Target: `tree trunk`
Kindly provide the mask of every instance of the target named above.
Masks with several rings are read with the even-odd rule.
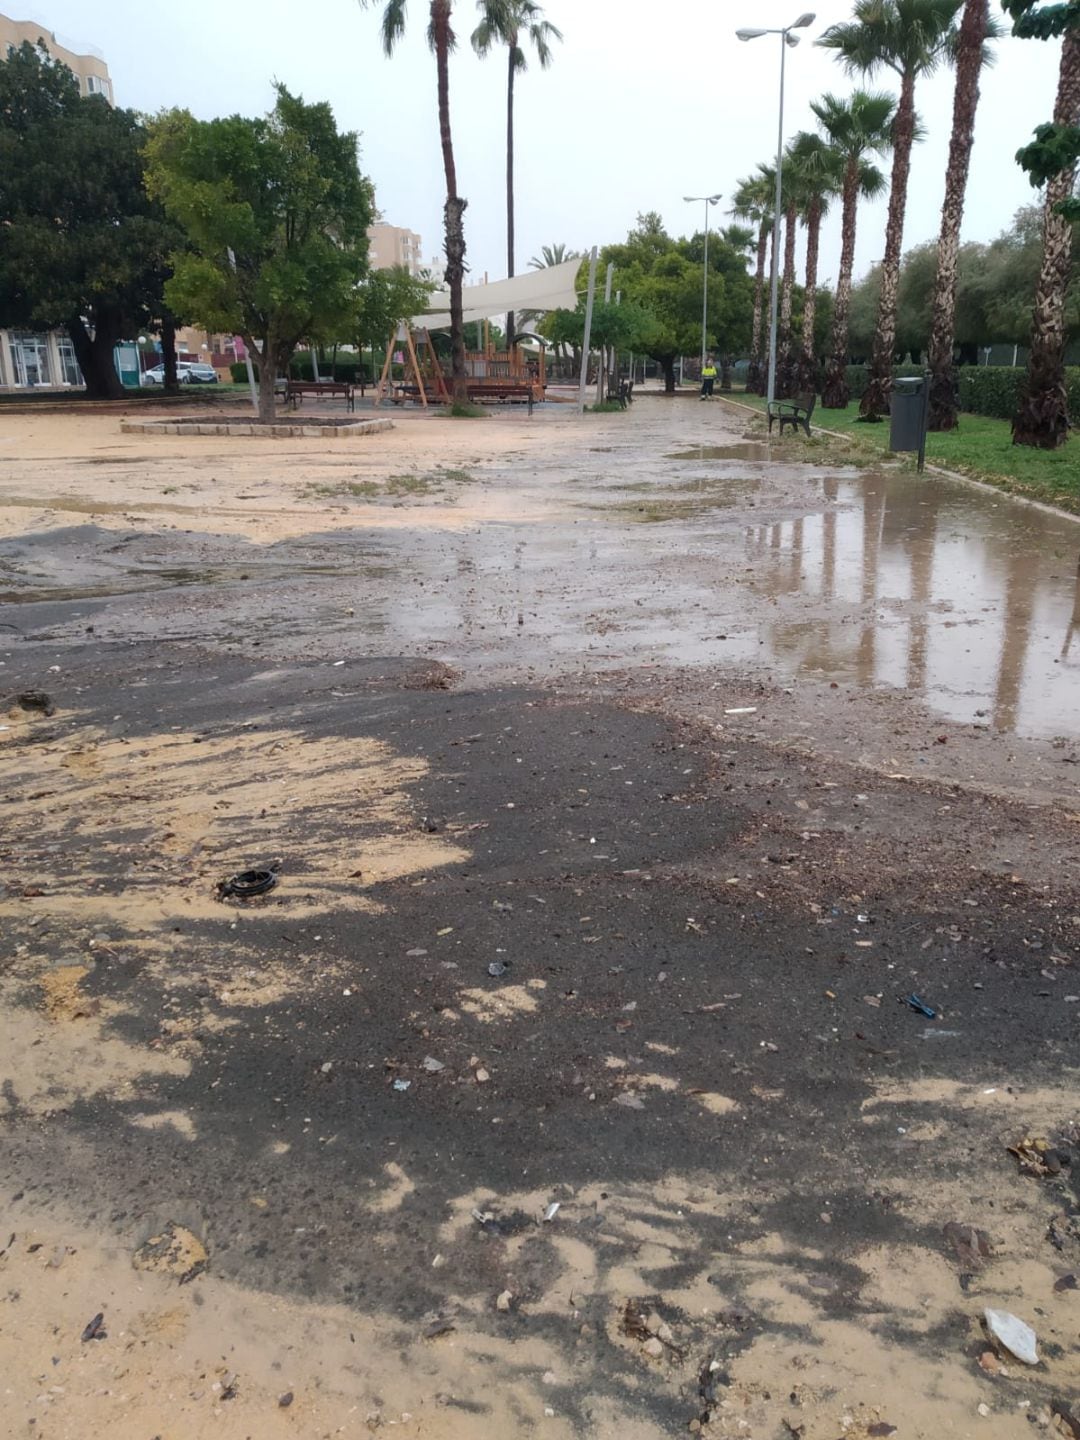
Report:
[[[176,328],[175,320],[166,316],[162,321],[161,334],[164,375],[164,389],[166,393],[173,394],[178,393],[179,388],[177,367]]]
[[[449,55],[453,40],[451,28],[451,0],[431,0],[431,33],[436,54],[440,135],[446,188],[444,219],[446,262],[445,278],[449,287],[452,391],[455,404],[466,404],[468,399],[462,289],[464,279],[466,250],[463,221],[467,202],[457,195],[457,180],[449,108]]]
[[[269,424],[276,418],[276,394],[277,358],[276,345],[269,334],[263,337],[261,350],[256,346],[252,337],[248,336],[243,337],[249,353],[258,369],[258,415],[260,420]]]
[[[931,372],[929,406],[929,430],[946,431],[956,428],[958,416],[958,377],[954,361],[955,325],[960,237],[980,90],[979,81],[989,17],[989,0],[966,0],[957,47],[953,122],[938,250],[938,265],[932,309],[929,363]]]
[[[507,166],[506,179],[507,201],[507,275],[512,278],[515,274],[515,218],[514,173],[514,113],[515,59],[517,51],[517,37],[515,33],[509,48],[507,122]],[[507,350],[512,352],[515,342],[515,313],[509,310],[506,319]]]
[[[844,177],[842,207],[842,250],[834,306],[830,350],[822,396],[822,407],[828,409],[844,409],[850,401],[850,391],[846,376],[848,352],[848,326],[855,250],[859,183],[859,158],[853,155],[848,161]]]
[[[822,203],[820,197],[816,196],[810,202],[807,217],[807,246],[802,345],[806,357],[813,363],[815,350],[814,331],[816,315],[816,296],[819,254],[820,231],[822,220]]]
[[[750,359],[752,364],[760,360],[761,339],[763,326],[762,307],[769,229],[768,217],[762,219],[759,229],[754,292],[754,305]]]
[[[660,362],[663,370],[665,385],[665,392],[671,394],[675,393],[676,388],[675,371],[675,357],[662,357]]]
[[[1013,444],[1052,450],[1062,447],[1068,438],[1069,420],[1064,370],[1066,297],[1071,273],[1072,224],[1058,212],[1058,206],[1073,195],[1078,167],[1074,164],[1054,177],[1047,186],[1044,204],[1043,255],[1036,291],[1030,361],[1013,424]],[[1080,31],[1075,29],[1065,32],[1053,121],[1061,127],[1080,124]]]
[[[80,316],[73,316],[67,327],[85,383],[88,399],[122,399],[126,393],[115,364],[114,347],[122,337],[119,317],[103,312],[95,316],[95,332],[92,340]]]
[[[879,308],[868,385],[860,407],[860,417],[865,420],[878,420],[888,411],[895,351],[899,278],[909,175],[916,120],[914,105],[915,74],[907,70],[902,77],[900,96],[893,128],[894,155]]]
[[[791,349],[792,333],[793,296],[795,277],[797,233],[798,218],[796,205],[793,201],[788,207],[785,217],[785,247],[783,285],[780,312],[780,327],[779,350],[781,358],[786,359]]]

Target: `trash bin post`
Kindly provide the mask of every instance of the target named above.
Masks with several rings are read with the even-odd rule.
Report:
[[[919,470],[923,470],[925,462],[925,449],[929,410],[929,375],[902,377],[893,380],[890,408],[890,450],[894,453],[917,453]]]

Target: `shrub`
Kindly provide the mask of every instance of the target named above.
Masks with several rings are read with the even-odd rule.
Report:
[[[846,369],[846,375],[852,401],[861,400],[868,387],[869,369],[868,365],[849,365]],[[894,375],[899,377],[912,376],[922,376],[925,372],[922,365],[903,364],[894,368]]]
[[[233,382],[239,384],[246,384],[248,379],[246,362],[236,362],[230,365],[230,370]],[[256,381],[258,377],[258,368],[255,367]]]
[[[979,367],[965,367],[960,370],[960,410],[966,412],[1010,421],[1016,412],[1021,384],[1027,372],[1024,367],[983,366]],[[1080,368],[1066,369],[1066,384],[1070,414],[1074,417],[1080,417]]]
[[[319,377],[323,380],[333,379],[339,382],[356,384],[362,377],[366,383],[368,379],[366,367],[362,366],[357,360],[342,360],[331,366],[330,361],[322,360],[319,366]],[[314,375],[310,352],[304,352],[292,358],[289,365],[289,373],[292,378],[298,380],[313,381]]]

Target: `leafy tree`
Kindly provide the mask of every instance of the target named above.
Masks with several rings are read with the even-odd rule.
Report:
[[[395,266],[384,269],[371,270],[359,290],[355,332],[361,351],[365,345],[385,345],[399,326],[426,311],[434,287],[430,280],[415,276],[406,266]]]
[[[466,247],[464,229],[464,215],[468,202],[459,195],[449,104],[449,57],[457,43],[452,24],[453,0],[429,0],[428,42],[436,61],[437,99],[446,196],[444,208],[444,249],[447,263],[444,277],[448,287],[450,308],[451,373],[455,404],[467,404],[467,374],[463,306],[463,293]],[[407,0],[358,0],[363,9],[376,2],[382,6],[381,32],[385,53],[390,57],[405,31]]]
[[[1053,450],[1066,443],[1070,426],[1064,370],[1066,300],[1072,259],[1073,221],[1080,219],[1080,201],[1075,194],[1080,147],[1080,3],[1047,3],[1043,0],[1002,0],[1017,36],[1042,39],[1063,37],[1058,87],[1052,123],[1038,127],[1035,140],[1019,152],[1017,158],[1035,185],[1045,185],[1042,261],[1036,288],[1029,367],[1013,424],[1013,443]]]
[[[141,149],[146,136],[134,111],[111,108],[102,96],[81,97],[76,79],[66,67],[26,42],[0,64],[0,315],[0,325],[41,328],[64,327],[69,334],[90,396],[103,399],[124,394],[112,355],[117,341],[137,334],[162,312],[162,282],[168,271],[167,256],[178,237],[143,188]]]
[[[329,104],[306,104],[279,84],[275,108],[266,119],[226,118],[201,123],[183,111],[170,111],[155,121],[147,148],[148,185],[187,234],[190,250],[174,255],[175,272],[165,289],[169,305],[192,316],[208,330],[240,334],[249,348],[261,354],[259,408],[263,419],[274,417],[274,382],[301,340],[330,341],[355,329],[358,304],[357,286],[367,270],[367,232],[374,210],[372,186],[359,171],[356,134],[338,132]]]
[[[1000,32],[989,14],[989,0],[965,0],[955,53],[956,77],[953,118],[939,245],[929,356],[931,374],[929,404],[929,429],[944,432],[956,427],[958,419],[958,378],[954,362],[955,324],[960,236],[980,89],[980,72],[991,56],[986,41]]]
[[[954,53],[956,41],[954,20],[964,0],[855,0],[853,20],[832,26],[817,43],[835,51],[849,73],[871,76],[883,69],[892,70],[900,80],[900,94],[893,125],[893,166],[882,275],[881,298],[868,386],[860,405],[863,419],[877,419],[888,410],[897,323],[897,296],[912,149],[919,136],[915,105],[917,79],[931,74]]]
[[[516,76],[527,69],[526,43],[531,43],[541,68],[548,68],[552,60],[551,42],[563,39],[561,32],[543,16],[542,7],[534,0],[478,0],[482,18],[472,37],[473,47],[480,56],[486,56],[495,44],[506,46],[508,56],[506,171],[508,277],[516,274],[514,175],[514,94]],[[513,346],[515,332],[514,313],[507,314],[507,345]]]
[[[839,272],[833,307],[832,328],[822,396],[823,408],[845,408],[850,398],[846,376],[849,346],[848,318],[855,253],[858,202],[862,198],[871,198],[883,191],[886,181],[871,159],[886,154],[891,146],[895,103],[889,95],[856,91],[845,101],[829,93],[810,105],[827,137],[842,157],[842,242]]]
[[[680,354],[697,353],[701,340],[704,234],[677,241],[668,235],[658,214],[650,213],[638,216],[638,224],[623,244],[606,247],[601,258],[616,265],[616,285],[623,291],[624,301],[636,305],[651,318],[647,331],[634,346],[653,357],[663,368],[667,391],[675,389],[675,364]],[[707,297],[707,345],[721,351],[743,351],[750,340],[754,286],[746,271],[745,258],[719,237],[710,240]]]

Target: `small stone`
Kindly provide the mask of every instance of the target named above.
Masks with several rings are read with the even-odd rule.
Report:
[[[985,1403],[980,1403],[977,1409],[978,1414],[984,1418],[989,1416],[990,1412],[989,1406]]]
[[[553,1408],[549,1407],[544,1407],[544,1414],[546,1418],[554,1418],[555,1412]]]
[[[497,1310],[504,1313],[510,1311],[513,1297],[512,1292],[505,1290],[498,1295],[496,1302],[496,1306]]]
[[[289,1391],[279,1396],[278,1403],[279,1408],[287,1408],[292,1405],[294,1397],[293,1392]]]
[[[643,1353],[651,1358],[658,1359],[662,1357],[664,1352],[664,1347],[661,1341],[654,1336],[644,1342],[642,1347]]]
[[[650,1336],[654,1336],[658,1334],[664,1322],[659,1313],[654,1310],[649,1312],[645,1320],[645,1327]]]
[[[481,1067],[475,1071],[475,1079],[478,1084],[484,1084],[489,1082],[490,1078],[489,1072],[485,1068]]]
[[[656,1333],[658,1338],[663,1342],[671,1343],[673,1339],[673,1333],[670,1326],[662,1323]]]
[[[552,1371],[545,1371],[542,1377],[542,1382],[546,1385],[553,1385],[558,1383],[556,1374]]]

